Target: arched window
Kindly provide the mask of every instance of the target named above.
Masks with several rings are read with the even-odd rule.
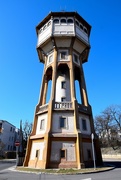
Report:
[[[87,33],[87,29],[88,28],[84,27],[84,31],[87,35],[88,31]]]
[[[51,22],[50,20],[47,24],[47,26],[50,26]]]
[[[59,24],[59,19],[55,19],[54,18],[53,23],[58,24]]]
[[[76,25],[79,26],[79,23],[76,19]]]
[[[39,31],[39,35],[42,31],[42,30],[41,28]]]
[[[80,85],[78,80],[75,80],[75,88],[76,98],[79,104],[82,104],[81,94],[80,89]]]
[[[80,24],[80,27],[83,31],[83,26],[84,25]]]
[[[61,19],[61,23],[66,23],[66,19]]]
[[[44,24],[43,30],[45,30],[47,26],[45,25]]]
[[[72,24],[73,23],[73,19],[69,19],[68,18],[67,23]]]

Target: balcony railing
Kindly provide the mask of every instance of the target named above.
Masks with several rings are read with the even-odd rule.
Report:
[[[54,105],[54,109],[72,109],[73,107],[73,106],[72,102],[55,102]]]

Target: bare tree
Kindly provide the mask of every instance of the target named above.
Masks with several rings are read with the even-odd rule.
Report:
[[[32,129],[32,123],[30,123],[30,122],[26,120],[24,124],[23,125],[23,140],[24,144],[23,142],[24,150],[26,147],[28,138],[31,133]]]
[[[117,105],[113,105],[108,107],[101,113],[101,115],[95,117],[95,125],[96,133],[98,134],[100,141],[101,145],[104,146],[110,146],[114,148],[115,148],[115,147],[120,145],[120,141],[121,137],[120,139],[121,129],[121,106]]]

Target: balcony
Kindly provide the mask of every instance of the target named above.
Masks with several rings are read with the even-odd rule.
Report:
[[[89,44],[89,41],[88,34],[86,33],[77,26],[76,27],[76,33],[75,34],[86,43]]]
[[[72,102],[55,102],[54,104],[54,108],[52,109],[58,109],[62,110],[65,109],[63,110],[67,109],[66,110],[74,108],[73,107],[73,106]]]
[[[62,25],[58,24],[54,24],[53,29],[53,35],[56,35],[54,36],[59,35],[69,35],[74,36],[75,32],[74,34],[74,24],[69,25],[71,24],[60,24]]]
[[[35,114],[40,114],[44,112],[48,111],[48,104],[44,104],[46,105],[39,106],[39,111]]]
[[[52,33],[52,25],[51,21],[47,22],[39,31],[38,35],[38,39],[37,46],[38,46],[47,40],[47,39],[51,37]]]
[[[81,104],[78,104],[78,111],[83,113],[90,114],[91,114],[91,107],[89,106],[85,106]]]

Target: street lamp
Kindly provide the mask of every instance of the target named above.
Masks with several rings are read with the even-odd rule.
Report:
[[[94,167],[94,171],[96,169],[95,158],[94,143],[93,141],[94,139],[94,134],[92,132],[91,136],[92,142],[92,147],[93,159]]]

